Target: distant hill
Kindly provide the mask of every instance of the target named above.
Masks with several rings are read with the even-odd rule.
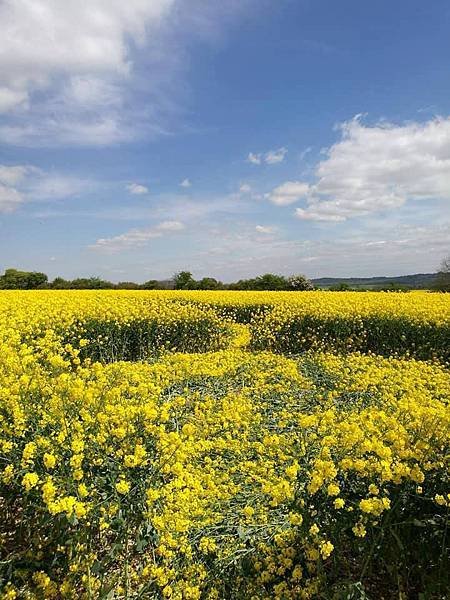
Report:
[[[417,274],[394,277],[379,277],[357,278],[337,278],[329,277],[314,279],[312,280],[315,286],[321,288],[327,288],[341,284],[345,284],[352,288],[378,288],[392,285],[396,285],[408,287],[412,289],[428,289],[432,287],[434,283],[436,274]]]

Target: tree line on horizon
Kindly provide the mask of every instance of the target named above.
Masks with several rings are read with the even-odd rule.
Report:
[[[150,280],[141,284],[129,281],[114,283],[97,277],[79,278],[68,280],[57,276],[53,281],[49,281],[48,277],[45,273],[24,271],[10,268],[5,270],[4,274],[0,276],[0,289],[57,289],[61,290],[68,289],[134,289],[155,290],[160,289],[197,290],[257,290],[304,291],[314,289],[312,282],[303,275],[295,275],[288,277],[275,274],[266,274],[250,279],[243,279],[233,283],[226,284],[212,277],[206,277],[196,281],[190,271],[182,271],[174,275],[172,279],[163,281]]]
[[[72,280],[57,277],[50,282],[46,273],[25,271],[9,268],[0,277],[0,289],[15,289],[19,290],[44,289],[54,289],[58,290],[71,289],[82,289],[167,290],[171,289],[184,290],[234,290],[263,291],[306,291],[315,289],[314,283],[303,275],[299,274],[287,277],[279,274],[268,273],[249,279],[242,279],[235,282],[226,284],[212,277],[205,277],[199,280],[194,279],[190,271],[181,271],[177,273],[169,280],[160,281],[151,279],[141,284],[129,281],[114,283],[98,277],[77,278]],[[432,289],[439,291],[450,292],[450,256],[443,260],[435,278]],[[371,289],[375,291],[410,291],[411,287],[392,282],[388,284]],[[363,287],[353,288],[345,282],[339,282],[326,288],[331,291],[345,291],[355,289],[359,291],[365,291]]]

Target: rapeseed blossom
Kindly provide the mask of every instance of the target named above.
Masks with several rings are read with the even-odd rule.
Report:
[[[351,566],[385,540],[403,539],[402,524],[410,528],[404,538],[426,540],[427,548],[441,547],[450,500],[446,459],[450,427],[450,377],[442,356],[448,329],[448,298],[424,293],[399,295],[305,293],[43,292],[0,292],[0,484],[1,598],[96,598],[111,592],[118,598],[257,598],[313,598],[340,576],[333,565]],[[385,344],[374,332],[389,323],[395,328]],[[279,350],[302,347],[315,350],[299,356],[284,356]],[[372,335],[371,355],[347,351],[361,348]],[[329,351],[345,339],[348,346],[341,356]],[[406,329],[404,341],[395,326],[395,322]],[[338,337],[337,325],[352,325]],[[420,355],[433,360],[421,361],[410,357]]]

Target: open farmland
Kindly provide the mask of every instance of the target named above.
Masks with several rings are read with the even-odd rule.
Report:
[[[430,293],[314,292],[37,291],[0,293],[0,598],[184,599],[444,598],[448,587],[447,522],[450,503],[448,465],[450,430],[449,398],[450,296]]]

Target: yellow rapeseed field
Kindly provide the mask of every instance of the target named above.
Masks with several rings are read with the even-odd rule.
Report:
[[[0,599],[245,599],[368,598],[444,598],[448,584],[447,523],[450,501],[448,471],[450,429],[448,357],[450,322],[450,296],[427,293],[232,292],[0,291]]]

